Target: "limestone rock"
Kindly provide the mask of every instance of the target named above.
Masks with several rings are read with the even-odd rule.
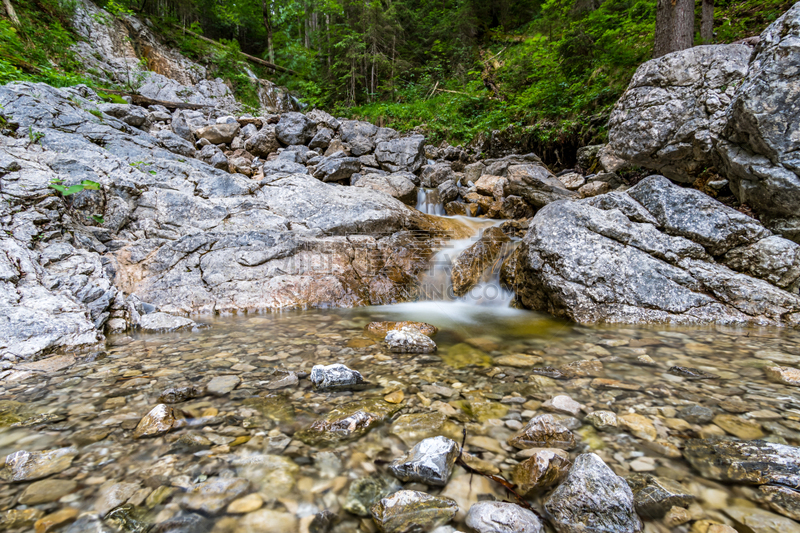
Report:
[[[369,174],[361,178],[355,185],[357,187],[369,188],[383,193],[393,197],[408,205],[415,205],[417,196],[417,188],[411,180],[406,177],[405,173],[394,173],[386,176],[382,176],[375,174]]]
[[[328,366],[320,365],[315,365],[312,369],[309,378],[316,390],[323,391],[352,390],[359,390],[367,385],[360,372],[353,370],[342,364],[333,364]]]
[[[637,533],[642,531],[642,523],[634,510],[634,498],[630,488],[624,480],[616,475],[597,455],[590,453],[578,456],[565,481],[553,492],[545,503],[545,509],[552,519],[553,524],[558,533],[577,533],[589,531],[601,531],[605,533]]]
[[[512,471],[512,478],[520,493],[524,496],[534,496],[544,492],[557,485],[563,480],[572,464],[568,452],[555,448],[545,448],[537,449],[533,448],[533,453],[529,458],[515,466]]]
[[[429,337],[435,335],[438,331],[436,327],[428,323],[407,321],[396,322],[390,321],[383,321],[379,322],[370,322],[365,328],[365,332],[370,335],[383,339],[389,331],[396,330],[400,330],[409,328]]]
[[[694,190],[680,188],[661,177],[651,176],[624,193],[613,193],[577,202],[560,202],[546,206],[534,218],[520,248],[516,279],[518,297],[525,306],[586,323],[605,322],[749,323],[754,324],[792,325],[800,320],[800,298],[762,280],[734,272],[711,257],[722,255],[736,247],[759,241],[770,233],[755,221]]]
[[[332,409],[325,418],[313,423],[310,428],[297,433],[295,437],[313,446],[336,444],[359,438],[367,433],[373,427],[381,423],[398,411],[403,406],[386,402],[382,399],[368,399],[370,400],[356,401]]]
[[[751,48],[742,44],[699,46],[671,54],[646,62],[638,68],[628,88],[615,106],[609,121],[609,143],[606,150],[630,164],[655,170],[673,180],[691,183],[698,172],[712,165],[713,148],[725,126],[726,110],[734,93],[734,88],[747,74]]]
[[[791,367],[779,366],[774,366],[770,367],[765,367],[764,370],[767,379],[773,382],[793,386],[800,386],[800,370]]]
[[[201,512],[208,515],[214,515],[221,512],[232,502],[243,495],[249,490],[250,484],[247,480],[239,478],[217,478],[210,479],[191,488],[180,500],[180,505],[184,508]]]
[[[422,492],[407,490],[401,490],[374,504],[371,509],[372,517],[381,533],[400,533],[412,530],[412,526],[426,530],[431,530],[452,520],[458,510],[457,502],[449,498],[433,496]]]
[[[420,482],[428,485],[439,486],[445,486],[453,470],[459,451],[459,447],[457,443],[450,439],[440,436],[424,439],[417,444],[403,456],[394,461],[391,467],[392,473],[403,482]]]
[[[543,529],[539,518],[531,511],[512,503],[498,502],[481,502],[471,506],[466,518],[466,525],[479,533],[541,533]]]
[[[726,439],[697,439],[688,441],[684,451],[685,459],[704,476],[710,479],[726,482],[763,485],[768,484],[777,484],[793,487],[800,486],[800,448],[758,440],[750,441],[742,441]]]
[[[577,193],[569,190],[541,163],[529,163],[525,164],[508,166],[506,176],[508,181],[505,187],[506,195],[515,195],[521,197],[534,207],[539,208],[557,200],[574,199],[579,197]]]
[[[8,455],[0,472],[0,478],[7,482],[33,481],[59,473],[70,467],[73,459],[77,456],[77,451],[73,448],[61,448],[53,450],[40,452],[29,452],[21,450]]]
[[[576,443],[574,434],[568,429],[559,423],[553,415],[546,414],[534,417],[519,431],[514,435],[508,439],[508,444],[517,448],[523,449],[532,448],[559,448],[568,450],[574,447]]]
[[[42,503],[47,503],[55,501],[66,495],[76,491],[78,487],[77,482],[72,480],[50,479],[37,481],[26,487],[19,499],[19,503],[26,505],[34,505]]]
[[[216,396],[223,396],[234,390],[241,382],[241,377],[234,375],[222,375],[213,377],[206,386],[206,391],[210,394]]]
[[[139,320],[139,326],[144,332],[149,333],[172,332],[174,331],[189,330],[195,327],[196,323],[188,318],[180,317],[160,312],[154,312],[142,316]]]
[[[759,508],[749,507],[730,507],[723,509],[723,512],[731,518],[737,526],[736,530],[758,533],[800,533],[800,524],[794,521]]]
[[[172,408],[164,404],[158,404],[146,415],[141,419],[133,433],[133,438],[153,437],[161,435],[173,428],[176,422],[175,416]]]
[[[352,157],[332,157],[323,159],[317,166],[312,176],[325,182],[334,182],[350,180],[351,176],[361,170],[361,164],[358,158]]]
[[[101,488],[99,496],[95,502],[94,509],[101,517],[105,517],[111,510],[123,504],[131,498],[140,487],[138,483],[114,483],[105,485]]]
[[[637,513],[641,516],[649,518],[660,519],[673,507],[681,507],[686,508],[694,502],[695,498],[685,487],[673,480],[654,476],[647,474],[635,474],[625,478],[633,493]]]
[[[375,476],[359,478],[351,482],[348,491],[343,508],[349,512],[364,517],[370,516],[370,507],[381,499],[398,491],[401,487],[397,481],[393,479]]]
[[[599,410],[600,411],[595,411],[586,416],[586,421],[588,422],[597,429],[603,431],[613,431],[617,430],[619,424],[618,419],[615,413],[611,411],[607,411]]]
[[[800,64],[797,54],[800,34],[800,6],[795,5],[762,32],[745,78],[737,90],[727,114],[727,122],[717,147],[717,153],[721,169],[730,182],[730,187],[739,200],[760,213],[767,226],[796,242],[800,241],[800,178],[795,162],[800,126],[800,112],[796,109],[794,92]]]
[[[385,340],[391,352],[402,353],[428,353],[435,352],[437,347],[433,340],[429,337],[419,332],[415,329],[407,328],[403,328],[399,330],[390,330],[386,335]]]
[[[294,112],[282,114],[279,122],[275,127],[275,131],[277,139],[286,145],[305,145],[312,139],[315,133],[316,123],[305,115]]]
[[[422,165],[425,161],[424,148],[423,150],[425,140],[422,135],[413,135],[411,136],[402,138],[378,143],[375,149],[375,155],[377,160],[385,170],[392,172],[406,171],[411,172],[416,172]]]
[[[478,283],[486,269],[494,263],[501,250],[503,243],[511,241],[500,228],[492,227],[484,231],[479,240],[466,249],[454,260],[451,275],[453,292],[458,296],[462,296]]]
[[[265,158],[272,153],[277,151],[280,146],[277,136],[275,126],[269,125],[265,125],[254,135],[246,139],[244,145],[244,149],[255,156]]]
[[[213,144],[230,144],[239,132],[240,126],[235,121],[234,123],[220,124],[216,124],[204,127],[194,132],[195,136],[200,139],[206,139]]]
[[[342,142],[348,144],[352,155],[356,157],[367,154],[373,151],[375,147],[375,140],[378,130],[376,126],[368,122],[347,120],[342,122],[339,129]]]

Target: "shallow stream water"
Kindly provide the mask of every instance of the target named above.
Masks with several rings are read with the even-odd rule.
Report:
[[[508,306],[504,296],[424,302],[346,310],[323,310],[209,318],[204,329],[192,332],[112,338],[106,350],[89,356],[64,356],[5,372],[0,380],[0,454],[71,447],[76,454],[70,466],[49,479],[74,481],[35,499],[29,481],[0,487],[0,510],[28,511],[38,517],[69,508],[82,512],[111,512],[105,525],[135,532],[187,513],[183,492],[206,479],[241,477],[250,481],[247,490],[236,499],[208,496],[220,509],[203,513],[204,521],[187,529],[157,529],[151,531],[279,532],[322,531],[313,517],[325,509],[333,514],[333,532],[376,531],[372,519],[343,510],[352,506],[351,484],[369,475],[388,486],[400,486],[389,474],[388,464],[424,437],[446,435],[460,442],[466,432],[466,448],[486,469],[505,475],[526,456],[505,441],[533,417],[548,411],[545,401],[564,394],[583,405],[577,417],[556,413],[580,440],[571,455],[594,450],[620,476],[644,472],[680,481],[697,500],[688,508],[692,519],[732,524],[726,509],[760,506],[758,490],[704,480],[681,457],[680,450],[687,438],[726,435],[800,445],[800,397],[798,389],[767,381],[762,368],[773,364],[800,365],[800,331],[768,329],[580,326]],[[402,391],[398,412],[360,438],[348,442],[310,445],[296,437],[333,408],[350,402],[382,398]],[[133,438],[134,429],[167,389],[194,385],[201,387],[217,376],[236,376],[239,382],[231,392],[203,396],[174,404],[181,426],[155,438]],[[387,320],[425,321],[437,327],[435,354],[394,354],[363,329],[369,322]],[[463,518],[471,503],[485,499],[514,500],[498,484],[458,467],[444,489],[412,483],[405,487],[455,498],[461,510],[451,525],[464,532]],[[371,387],[357,392],[315,393],[306,375],[314,365],[341,363],[361,372]],[[597,430],[583,418],[595,410],[640,414],[651,421],[655,436],[645,430]],[[586,359],[599,359],[603,369],[596,375],[555,380],[534,369],[555,368]],[[697,404],[712,410],[712,419],[700,422],[681,419],[681,408]],[[693,381],[667,372],[673,366],[692,367],[719,377]],[[671,528],[658,520],[647,522],[648,531],[688,531],[693,522]],[[486,294],[494,282],[488,275],[481,293]],[[541,509],[541,499],[532,499],[534,508]]]

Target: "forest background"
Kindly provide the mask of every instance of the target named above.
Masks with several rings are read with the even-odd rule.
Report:
[[[257,99],[252,73],[292,89],[307,106],[319,107],[339,116],[360,118],[404,131],[422,130],[432,142],[469,143],[496,131],[508,141],[548,156],[605,140],[608,115],[638,66],[652,57],[657,0],[99,0],[98,4],[115,16],[131,14],[147,18],[165,41],[227,80],[242,103],[255,107]],[[18,80],[44,81],[57,86],[97,83],[77,62],[69,47],[79,37],[70,29],[75,0],[3,0],[12,3],[20,23],[0,16],[0,83]],[[697,3],[696,44],[729,43],[758,34],[792,5],[793,0],[716,0],[713,43],[702,43],[699,34],[701,1]],[[248,61],[242,52],[295,71],[284,74]],[[222,43],[214,46],[184,29]]]

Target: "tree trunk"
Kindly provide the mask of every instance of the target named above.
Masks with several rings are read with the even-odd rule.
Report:
[[[702,14],[700,36],[704,44],[711,44],[713,40],[714,10],[714,0],[702,0]]]
[[[273,29],[271,13],[271,6],[269,0],[262,0],[262,14],[263,22],[267,33],[268,55],[270,63],[275,63],[273,39]]]
[[[3,4],[5,8],[7,14],[12,23],[16,26],[19,27],[21,23],[10,0],[3,0]]]
[[[691,48],[694,40],[694,0],[658,0],[657,6],[654,55],[655,59],[669,53]]]

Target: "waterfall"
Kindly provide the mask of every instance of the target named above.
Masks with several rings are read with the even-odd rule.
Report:
[[[438,191],[437,189],[428,189],[420,187],[418,190],[416,210],[431,215],[444,216],[445,212],[444,207],[439,198]]]

